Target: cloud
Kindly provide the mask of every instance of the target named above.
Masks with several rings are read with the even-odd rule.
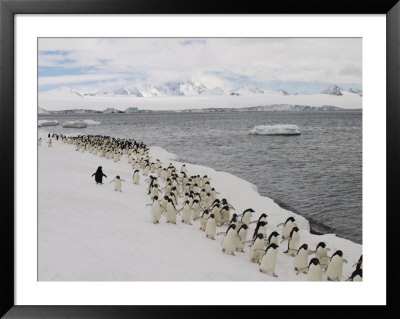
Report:
[[[253,82],[265,83],[269,81],[298,82],[361,83],[362,75],[362,38],[164,38],[39,38],[39,67],[57,68],[58,76],[39,78],[39,85],[49,84],[53,80],[73,84],[73,77],[64,77],[63,71],[82,68],[90,69],[90,73],[75,78],[82,83],[85,75],[93,79],[98,75],[98,82],[113,79],[124,80],[127,74],[142,74],[141,80],[156,84],[173,80],[203,79],[217,85],[235,85],[235,79],[248,79]],[[122,75],[119,79],[116,74]]]

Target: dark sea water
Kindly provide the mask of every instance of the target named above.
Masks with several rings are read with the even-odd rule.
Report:
[[[61,123],[67,120],[91,119],[103,123],[82,129],[62,128],[61,125],[43,128],[55,133],[70,134],[80,132],[80,134],[98,134],[130,138],[142,141],[149,146],[159,146],[177,155],[180,161],[203,165],[231,173],[256,185],[260,194],[274,199],[278,204],[307,218],[310,222],[312,233],[333,233],[358,243],[362,243],[362,111],[336,111],[334,112],[235,112],[213,113],[160,113],[114,114],[60,115],[39,115],[39,119],[56,119]],[[249,135],[249,130],[258,125],[272,125],[274,124],[294,124],[300,127],[301,135],[295,136],[261,136]]]

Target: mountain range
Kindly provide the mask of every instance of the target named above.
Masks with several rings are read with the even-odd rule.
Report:
[[[98,97],[158,97],[181,96],[210,96],[221,95],[240,96],[263,95],[292,95],[285,90],[274,91],[262,89],[256,86],[244,85],[231,90],[227,90],[220,87],[208,87],[200,81],[194,80],[182,82],[177,81],[167,82],[162,85],[153,86],[147,85],[128,87],[116,87],[105,90],[96,90],[84,93],[68,87],[62,87],[49,91],[39,93],[43,97],[48,98],[65,96],[76,97],[83,97],[87,96]],[[342,96],[344,92],[362,94],[361,90],[355,90],[351,89],[347,91],[334,84],[319,93],[329,95]]]

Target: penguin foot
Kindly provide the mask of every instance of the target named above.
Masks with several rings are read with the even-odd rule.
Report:
[[[215,240],[214,236],[212,239],[213,240]]]
[[[259,272],[263,273],[261,272],[263,272],[260,267]]]
[[[273,273],[273,277],[279,277],[274,273]]]
[[[232,252],[231,255],[236,256],[234,252]]]
[[[225,249],[223,247],[222,252],[225,252]]]

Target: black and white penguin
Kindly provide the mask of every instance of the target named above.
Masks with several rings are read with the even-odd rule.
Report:
[[[278,227],[282,225],[283,225],[282,234],[282,240],[284,240],[289,237],[290,234],[293,228],[296,227],[295,220],[293,217],[289,217],[285,222],[278,225],[276,226]]]
[[[237,232],[238,236],[237,237],[237,245],[236,249],[242,252],[244,252],[244,245],[247,240],[247,233],[248,227],[245,223],[241,225]]]
[[[206,223],[205,229],[206,237],[214,240],[215,238],[217,222],[215,219],[215,218],[214,214],[211,214],[207,220]]]
[[[310,281],[322,281],[322,269],[319,262],[318,258],[312,258],[308,266],[307,280]]]
[[[91,177],[95,176],[96,185],[97,184],[103,184],[102,180],[103,176],[107,178],[107,176],[103,173],[102,168],[100,165],[95,173],[93,173]]]
[[[114,182],[114,190],[117,191],[122,192],[122,186],[121,182],[125,182],[125,180],[120,178],[121,177],[117,175],[114,179],[109,182],[110,183]]]
[[[230,254],[235,255],[235,253],[237,245],[237,237],[236,226],[235,224],[231,224],[228,229],[225,237],[222,243],[222,251]]]
[[[261,233],[265,239],[266,235],[266,228],[267,222],[263,221],[259,221],[261,222],[258,222],[253,234],[253,240],[255,239],[257,235]]]
[[[299,241],[300,239],[299,230],[297,227],[293,227],[292,231],[290,233],[288,240],[288,249],[283,253],[288,253],[293,256],[295,256],[295,254],[298,249]]]
[[[349,276],[348,281],[362,281],[362,268],[356,268],[358,269],[354,270],[350,277]]]
[[[267,244],[269,245],[273,243],[277,245],[278,243],[278,239],[279,233],[275,231],[274,231],[269,235]]]
[[[330,258],[330,262],[326,271],[327,279],[330,281],[340,281],[342,276],[343,264],[343,262],[347,263],[347,259],[343,259],[343,253],[341,250],[337,250]]]
[[[249,208],[245,210],[241,215],[241,222],[247,225],[249,225],[251,220],[252,214],[254,212],[256,212],[251,208]]]
[[[306,269],[307,269],[308,262],[308,258],[312,251],[308,250],[308,246],[307,244],[303,244],[298,250],[296,255],[294,259],[294,268],[297,273],[298,274],[302,272]]]
[[[271,271],[274,277],[278,277],[275,272],[275,268],[277,256],[277,249],[279,246],[273,243],[266,248],[266,249],[264,254],[261,259],[259,271],[265,273]]]
[[[315,251],[315,255],[317,259],[318,258],[320,266],[326,268],[327,268],[329,263],[329,259],[327,256],[327,252],[331,250],[325,246],[327,245],[323,242],[319,242],[317,246]]]
[[[263,234],[259,233],[254,240],[250,250],[250,260],[253,262],[259,262],[261,257],[262,257],[262,252],[264,249],[265,242]]]
[[[134,184],[138,185],[139,183],[140,178],[139,171],[140,170],[135,170],[133,176],[133,184]]]
[[[158,197],[156,196],[155,195],[151,209],[151,212],[152,220],[154,224],[159,223],[161,216],[162,208],[158,200]]]

